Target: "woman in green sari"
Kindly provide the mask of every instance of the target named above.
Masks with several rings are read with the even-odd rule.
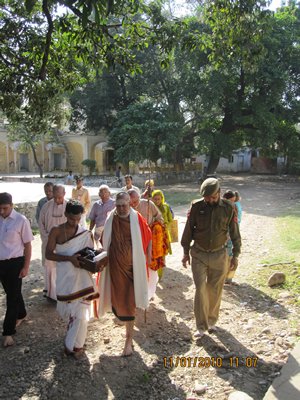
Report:
[[[173,217],[171,209],[169,205],[165,202],[165,198],[163,192],[160,190],[154,190],[152,193],[152,200],[157,207],[160,211],[164,220],[165,227],[168,235],[169,240],[168,253],[172,254],[171,244],[171,240],[169,228],[170,223],[173,221]]]

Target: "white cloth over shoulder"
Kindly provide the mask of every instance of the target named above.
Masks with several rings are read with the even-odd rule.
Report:
[[[98,292],[95,287],[93,278],[91,273],[83,269],[77,268],[70,262],[57,262],[57,271],[56,288],[58,304],[57,305],[57,309],[60,315],[64,318],[68,318],[75,313],[75,310],[78,310],[77,303],[83,299],[92,296],[96,296]],[[63,244],[57,244],[56,249],[56,254],[71,256],[85,247],[93,247],[93,241],[91,232],[79,227],[79,233],[68,241]],[[90,315],[84,316],[89,320]],[[79,318],[83,318],[83,316],[78,316]]]
[[[139,224],[137,212],[131,208],[130,211],[130,225],[132,244],[133,274],[134,285],[135,303],[137,308],[145,309],[149,306],[148,297],[147,273],[146,271],[146,257],[143,250],[142,236]],[[98,315],[103,316],[107,312],[112,312],[111,299],[111,282],[109,265],[101,272],[99,285],[100,297]],[[111,241],[112,229],[112,223],[115,213],[114,209],[108,217],[105,224],[103,234],[103,247],[107,252],[109,257],[109,249]]]

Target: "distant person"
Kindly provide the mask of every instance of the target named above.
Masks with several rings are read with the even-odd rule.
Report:
[[[172,255],[171,240],[170,229],[169,227],[174,218],[174,215],[169,204],[165,202],[165,198],[163,192],[160,190],[154,190],[152,193],[152,200],[161,213],[163,218],[166,231],[168,239],[167,244],[168,242],[168,246],[167,253]],[[159,269],[158,272],[159,279],[162,279],[163,273],[163,269]]]
[[[240,195],[238,191],[235,191],[235,205],[237,209],[238,215],[238,223],[241,224],[242,214],[242,210],[241,199]]]
[[[146,263],[151,261],[151,231],[143,217],[130,207],[130,198],[127,192],[121,192],[116,195],[116,210],[110,214],[105,224],[103,234],[103,248],[108,252],[108,265],[102,272],[100,276],[100,284],[99,315],[103,316],[105,312],[112,311],[119,320],[125,322],[126,332],[126,337],[122,356],[130,356],[133,351],[133,339],[134,323],[136,308],[146,309],[148,306],[148,295]]]
[[[40,212],[44,204],[48,203],[46,202],[53,198],[53,188],[54,184],[51,182],[46,182],[44,186],[44,192],[46,196],[40,199],[37,205],[36,212],[36,220],[38,224]]]
[[[161,212],[153,202],[145,199],[141,199],[141,197],[140,192],[139,192],[134,189],[129,189],[127,193],[130,195],[130,206],[140,213],[145,219],[149,226],[154,222],[157,221],[164,223],[164,221]]]
[[[66,222],[65,211],[66,204],[65,195],[65,189],[63,185],[53,185],[53,198],[46,203],[41,210],[39,218],[39,228],[41,236],[42,244],[42,260],[44,260],[45,272],[45,290],[48,290],[45,293],[45,297],[56,301],[56,263],[53,261],[45,259],[45,255],[48,237],[52,228],[65,222]]]
[[[84,179],[82,176],[76,176],[75,179],[76,183],[76,187],[72,189],[72,199],[79,201],[83,206],[84,207],[84,211],[81,217],[81,221],[80,224],[85,228],[87,227],[86,220],[87,215],[90,208],[91,202],[90,196],[87,188],[83,187],[83,183]]]
[[[39,220],[40,212],[42,208],[47,202],[53,198],[53,188],[54,184],[51,182],[46,182],[44,186],[44,191],[46,195],[46,196],[39,200],[36,211],[36,220],[39,224]],[[42,241],[41,247],[42,261],[42,267],[44,271],[44,285],[43,294],[46,298],[48,292],[47,287],[47,281],[45,265],[45,255],[46,241]]]
[[[131,175],[125,175],[125,183],[126,185],[120,190],[127,192],[129,191],[127,190],[133,189],[137,191],[139,194],[140,192],[140,191],[138,187],[134,186],[132,182],[133,182],[133,179]]]
[[[236,195],[235,197],[235,192],[231,190],[226,190],[223,195],[223,199],[229,200],[234,205],[235,205],[235,201]]]
[[[170,239],[169,227],[170,223],[174,220],[171,208],[169,204],[165,202],[165,198],[163,192],[160,190],[154,190],[152,193],[152,200],[161,213],[164,221],[164,223],[167,229],[169,237]],[[169,249],[169,254],[172,254],[171,245]]]
[[[67,175],[65,183],[67,184],[65,185],[73,185],[74,179],[73,172],[71,171],[69,171],[69,175]]]
[[[153,179],[149,179],[145,181],[145,189],[141,196],[141,198],[146,199],[151,199],[153,190],[154,190],[154,181]]]
[[[121,187],[122,185],[122,171],[121,166],[119,166],[116,171],[115,175],[117,180],[118,187]]]
[[[235,214],[237,218],[237,208],[234,206],[235,202],[235,193],[231,190],[226,190],[223,195],[223,199],[230,201],[233,205],[235,209]],[[230,266],[230,261],[233,255],[232,248],[233,250],[233,244],[231,240],[228,231],[228,239],[226,243],[226,247],[229,258],[229,264]],[[224,282],[229,284],[229,280],[228,283],[227,280],[228,274]]]
[[[12,197],[8,192],[0,193],[0,280],[6,295],[6,312],[3,324],[3,346],[6,347],[13,345],[14,341],[12,336],[16,333],[16,329],[25,319],[27,314],[22,294],[22,279],[28,275],[32,249],[31,241],[34,240],[28,219],[13,209]]]
[[[85,247],[89,247],[93,248],[93,237],[91,232],[80,226],[79,223],[84,209],[80,202],[71,200],[66,204],[65,214],[66,222],[58,226],[53,227],[49,235],[46,251],[46,258],[57,263],[57,273],[56,288],[58,304],[57,305],[57,310],[61,317],[68,322],[67,331],[64,343],[65,353],[76,357],[82,354],[86,338],[88,322],[92,315],[91,301],[99,297],[99,294],[94,285],[92,274],[86,270],[81,268],[79,262],[77,253]]]
[[[236,194],[238,194],[238,198],[240,197],[239,196],[238,192],[233,192],[232,190],[228,190],[223,194],[223,198],[228,200],[234,204],[237,220],[239,225],[240,225],[241,217],[241,207],[239,202],[240,209],[240,213],[239,215],[239,210],[237,206],[236,200],[237,198]],[[232,284],[236,284],[233,280],[233,279],[235,275],[236,269],[232,269],[228,268],[228,272],[224,283],[229,285]],[[227,251],[229,258],[229,265],[230,267],[230,263],[232,256],[233,258],[233,244],[229,236],[227,243],[226,242]]]
[[[218,179],[212,178],[208,178],[202,184],[200,188],[200,194],[202,197],[198,200],[193,201],[188,216],[181,241],[184,253],[182,260],[182,265],[186,268],[190,261],[190,257],[192,257],[192,267],[193,277],[196,288],[194,302],[194,311],[197,329],[193,336],[200,339],[206,331],[213,332],[217,329],[215,324],[218,320],[223,288],[228,269],[228,255],[225,247],[227,240],[228,231],[233,244],[233,256],[230,263],[230,269],[236,269],[241,246],[241,239],[235,211],[233,205],[226,200],[221,199],[220,192],[220,187]]]
[[[115,200],[111,198],[110,188],[106,185],[101,185],[99,188],[99,192],[100,200],[96,201],[93,205],[91,211],[89,215],[90,222],[90,226],[89,228],[91,232],[95,226],[95,231],[94,236],[97,247],[99,247],[99,241],[102,235],[103,230],[106,219],[109,214],[115,207]]]

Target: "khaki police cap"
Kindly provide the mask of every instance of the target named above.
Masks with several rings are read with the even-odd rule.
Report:
[[[207,178],[202,184],[200,188],[200,192],[201,196],[211,196],[215,194],[219,191],[220,187],[218,179],[214,178]]]

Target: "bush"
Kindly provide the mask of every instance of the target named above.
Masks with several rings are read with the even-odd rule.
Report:
[[[96,160],[90,159],[86,159],[82,161],[81,164],[89,168],[89,174],[92,175],[92,174],[95,170],[96,166]]]

